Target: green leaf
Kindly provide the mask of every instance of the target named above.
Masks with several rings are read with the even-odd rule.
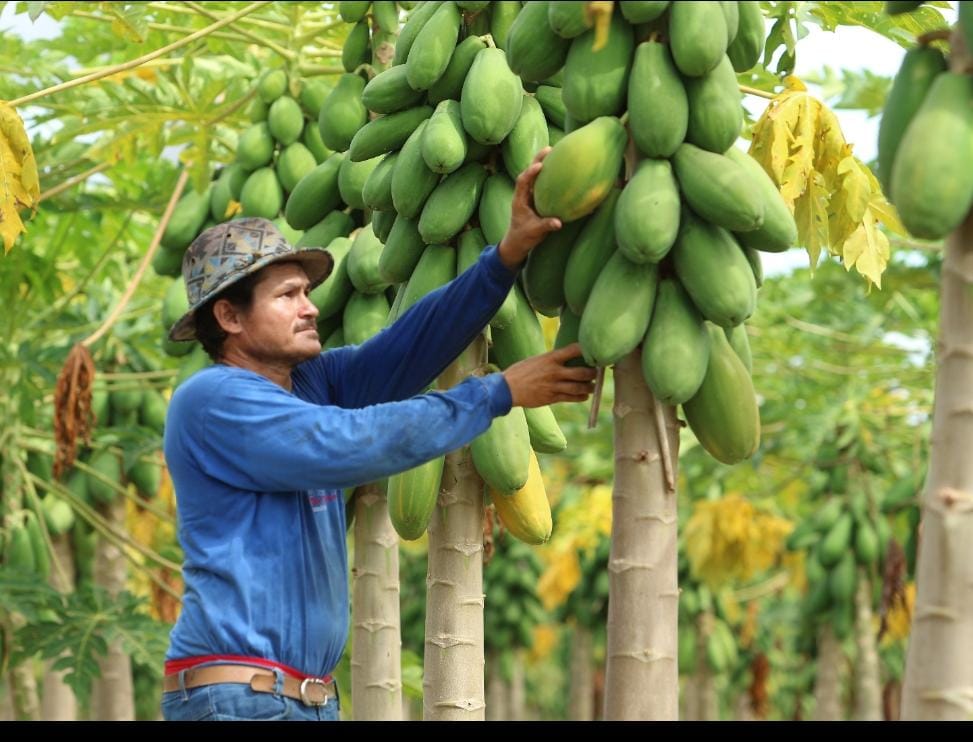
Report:
[[[113,18],[111,26],[114,33],[128,41],[140,44],[145,41],[148,30],[148,21],[146,17],[147,4],[141,3],[101,2],[100,6],[102,11]]]
[[[904,47],[914,46],[916,37],[930,31],[947,28],[948,24],[939,9],[949,7],[947,2],[927,2],[914,11],[892,16],[887,15],[884,11],[885,2],[867,2],[808,2],[807,18],[818,24],[823,30],[832,31],[839,26],[863,26],[880,34]]]

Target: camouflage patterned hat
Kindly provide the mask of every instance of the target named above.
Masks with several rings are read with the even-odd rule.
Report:
[[[230,285],[270,264],[280,262],[298,262],[304,267],[312,288],[323,282],[333,269],[333,259],[328,252],[320,248],[295,249],[272,222],[264,218],[248,217],[235,220],[209,228],[199,235],[187,249],[183,259],[182,270],[190,309],[170,329],[169,338],[174,341],[189,341],[195,339],[195,311]]]

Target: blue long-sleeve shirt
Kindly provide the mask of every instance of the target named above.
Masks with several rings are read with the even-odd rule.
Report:
[[[253,371],[217,364],[197,373],[176,390],[169,405],[164,440],[165,455],[176,491],[185,588],[182,612],[171,634],[167,663],[196,658],[259,657],[316,677],[330,673],[338,662],[349,632],[345,510],[341,489],[374,481],[462,447],[488,428],[494,416],[505,415],[511,407],[510,389],[500,374],[468,379],[449,390],[418,395],[466,348],[502,304],[514,281],[514,274],[502,264],[495,247],[488,247],[474,266],[412,307],[398,321],[361,345],[330,350],[294,368],[292,393]]]

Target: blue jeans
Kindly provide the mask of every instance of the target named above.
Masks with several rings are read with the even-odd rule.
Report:
[[[275,693],[255,692],[247,684],[217,684],[202,686],[186,690],[179,690],[163,693],[161,707],[163,718],[167,721],[337,721],[339,717],[339,699],[332,698],[322,707],[307,706],[303,702],[281,695],[284,674],[279,670],[274,670],[277,680]]]

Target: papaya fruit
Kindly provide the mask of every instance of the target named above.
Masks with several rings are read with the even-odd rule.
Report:
[[[733,464],[750,457],[756,452],[760,437],[759,410],[751,378],[742,362],[730,346],[722,329],[716,325],[706,324],[710,340],[710,354],[706,373],[699,389],[694,396],[683,404],[683,410],[689,425],[699,442],[708,453],[722,463]]]

